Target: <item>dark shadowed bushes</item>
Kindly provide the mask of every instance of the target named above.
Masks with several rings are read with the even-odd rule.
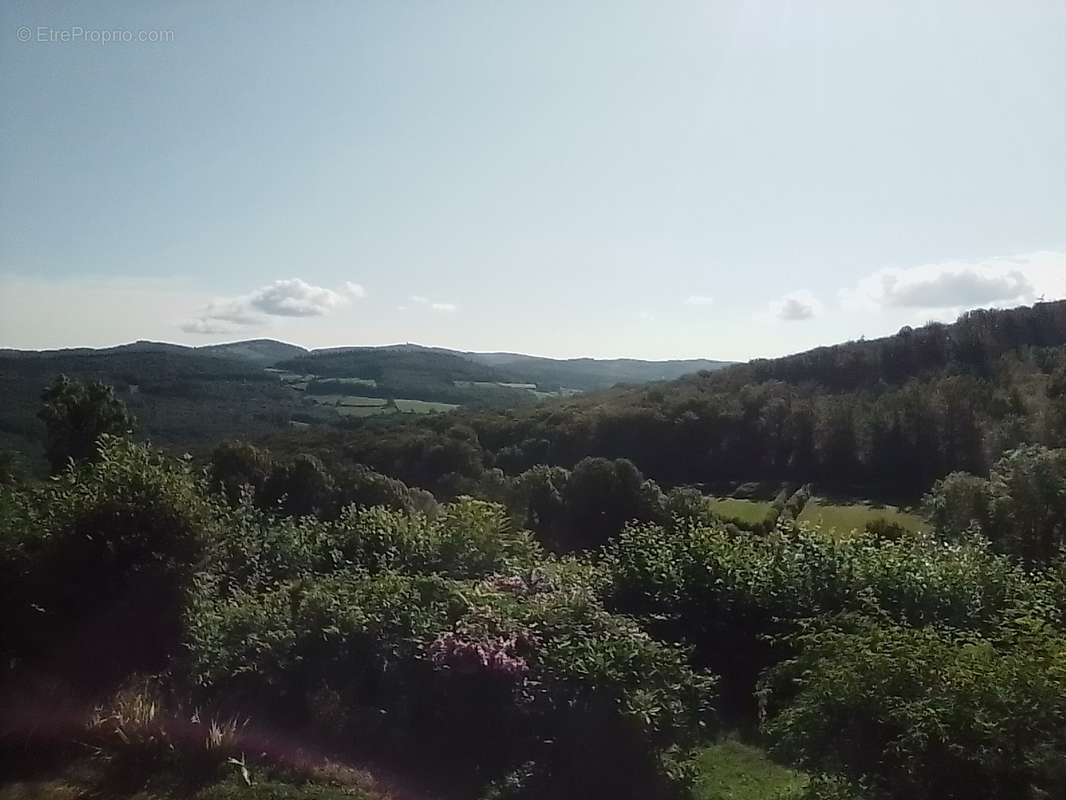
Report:
[[[5,571],[14,572],[14,584],[7,584],[3,618],[3,643],[17,661],[90,685],[112,681],[135,669],[159,669],[179,643],[185,593],[199,567],[214,518],[211,503],[204,499],[185,466],[126,440],[103,437],[96,462],[64,473],[46,485],[6,498],[2,533]]]

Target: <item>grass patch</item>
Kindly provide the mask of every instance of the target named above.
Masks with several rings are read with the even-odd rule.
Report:
[[[333,378],[329,380],[341,384],[370,387],[373,388],[377,388],[377,382],[375,379],[351,377],[345,378]]]
[[[329,406],[364,407],[384,407],[387,403],[387,399],[378,397],[372,397],[344,394],[313,394],[308,396],[317,404]]]
[[[430,413],[445,412],[453,410],[459,407],[457,404],[443,403],[409,399],[396,399],[395,402],[397,409],[402,412],[415,413]]]
[[[383,405],[370,406],[354,405],[338,405],[333,408],[339,415],[349,417],[365,417],[388,413],[394,413],[394,410]]]
[[[693,794],[694,800],[784,800],[806,786],[807,779],[805,775],[775,763],[761,750],[733,740],[727,740],[706,748],[697,757],[699,775]]]
[[[139,787],[117,787],[108,779],[105,765],[89,759],[69,764],[56,774],[18,781],[0,782],[0,800],[84,800],[88,798],[126,798],[130,800],[393,800],[394,795],[385,788],[377,786],[369,774],[347,769],[337,771],[341,780],[321,779],[288,781],[269,775],[251,776],[251,785],[247,784],[236,771],[216,782],[197,786],[191,785],[177,772],[165,770],[153,774]]]
[[[359,396],[349,396],[347,395],[342,397],[338,404],[342,406],[361,407],[382,407],[386,405],[388,401],[384,398]]]
[[[732,498],[720,498],[712,501],[712,510],[726,520],[735,520],[741,523],[751,525],[759,523],[766,519],[771,507],[770,502],[747,500]]]
[[[808,502],[797,521],[817,526],[827,531],[833,531],[839,536],[847,535],[855,531],[863,531],[868,523],[879,519],[898,524],[908,530],[913,531],[925,530],[929,528],[928,522],[920,516],[904,511],[892,506],[876,507],[861,503],[849,504],[832,504],[823,499],[813,498]]]

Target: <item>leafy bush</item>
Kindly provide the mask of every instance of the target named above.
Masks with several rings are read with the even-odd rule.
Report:
[[[518,576],[471,581],[383,572],[374,576],[345,570],[332,577],[286,584],[262,595],[218,598],[206,593],[189,616],[189,674],[205,694],[289,720],[312,720],[314,699],[325,688],[342,699],[346,714],[339,726],[359,748],[424,753],[424,766],[450,775],[472,790],[502,779],[532,759],[538,768],[524,783],[525,796],[637,796],[640,791],[661,797],[671,784],[671,748],[693,743],[707,718],[713,682],[688,670],[682,652],[653,642],[632,623],[609,614],[580,586],[555,586],[552,575],[530,582]]]
[[[1052,450],[1036,446],[1027,446],[1006,453],[993,467],[988,480],[960,473],[953,474],[936,484],[926,501],[937,528],[948,535],[958,535],[971,528],[978,529],[991,539],[998,548],[1030,563],[1042,563],[1054,558],[1066,545],[1066,450]]]
[[[697,660],[722,676],[722,711],[754,717],[753,688],[760,672],[788,654],[788,646],[774,642],[808,617],[877,605],[899,621],[914,624],[940,623],[983,630],[996,624],[1001,613],[1017,600],[1041,593],[1020,568],[990,551],[987,542],[977,537],[948,546],[929,536],[914,534],[892,542],[862,535],[842,542],[808,529],[782,530],[764,537],[733,534],[721,526],[695,526],[671,532],[653,524],[628,527],[606,550],[608,608],[637,616],[655,636],[694,645]]]
[[[853,780],[866,779],[878,796],[921,799],[946,798],[1060,797],[1066,789],[1066,725],[1066,639],[1032,611],[1016,609],[991,636],[930,626],[911,628],[886,620],[852,616],[813,626],[797,638],[800,656],[773,669],[764,683],[772,706],[781,706],[764,727],[779,753],[809,767],[841,772]]]
[[[185,594],[200,563],[213,520],[211,504],[204,499],[183,463],[171,461],[144,446],[102,436],[96,462],[68,471],[43,487],[8,495],[1,514],[4,571],[18,577],[4,601],[3,638],[11,657],[40,665],[46,660],[50,669],[82,682],[112,681],[135,669],[154,670],[162,667],[180,640],[180,626]]]

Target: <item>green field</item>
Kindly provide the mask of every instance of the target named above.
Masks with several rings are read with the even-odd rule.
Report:
[[[748,524],[755,524],[763,521],[767,516],[771,507],[770,502],[745,500],[733,498],[717,498],[712,501],[712,507],[715,512],[725,519],[737,521]]]
[[[388,401],[384,398],[359,396],[354,395],[329,394],[325,395],[309,395],[309,398],[318,404],[330,406],[363,407],[382,407],[386,405]]]
[[[383,404],[374,406],[350,405],[338,405],[333,408],[339,415],[347,417],[365,417],[390,413],[395,413],[395,409],[389,408]]]
[[[742,744],[733,740],[727,740],[703,749],[697,759],[698,777],[693,793],[694,800],[785,800],[804,787],[808,779],[803,774],[786,768],[770,760],[762,750]]]
[[[348,377],[346,378],[334,378],[328,379],[337,383],[356,386],[377,387],[377,380],[366,378],[360,378]]]
[[[395,399],[396,408],[401,412],[414,413],[434,413],[450,411],[460,407],[456,404],[407,399]]]
[[[864,503],[836,504],[821,498],[812,498],[801,513],[798,521],[814,525],[829,531],[834,531],[839,535],[845,535],[855,531],[863,531],[868,523],[880,519],[895,523],[911,531],[928,529],[928,522],[918,515],[904,511],[892,506],[875,507]]]
[[[342,416],[361,417],[392,413],[412,413],[417,414],[442,413],[459,408],[457,404],[398,398],[391,403],[385,398],[348,395],[329,394],[308,396],[314,403],[331,408]]]

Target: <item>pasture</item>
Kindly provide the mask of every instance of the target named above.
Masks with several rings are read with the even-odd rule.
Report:
[[[771,502],[731,498],[715,498],[711,503],[713,511],[726,520],[734,520],[749,525],[760,523],[767,517],[771,507]]]
[[[453,410],[460,407],[456,404],[426,401],[411,399],[402,399],[398,398],[394,401],[397,408],[400,412],[421,414],[426,413],[441,413]]]
[[[825,498],[814,497],[809,501],[797,521],[820,527],[839,536],[849,535],[853,531],[863,531],[868,523],[881,519],[898,525],[910,531],[928,530],[928,522],[919,515],[890,506],[876,506],[866,503],[843,503],[837,504]]]

